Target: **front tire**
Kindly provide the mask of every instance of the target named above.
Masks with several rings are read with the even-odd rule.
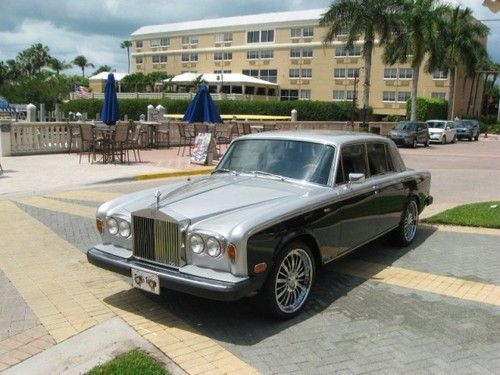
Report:
[[[443,136],[442,139],[441,143],[442,145],[446,144],[446,140],[447,142],[446,136]]]
[[[418,207],[417,202],[415,198],[411,198],[408,202],[403,213],[401,220],[398,227],[391,233],[389,238],[392,244],[403,247],[407,246],[415,239],[418,223]]]
[[[414,140],[413,138],[413,142],[411,146],[413,148],[417,148],[417,139],[415,138]]]
[[[315,278],[315,263],[313,254],[309,247],[304,243],[300,241],[295,241],[287,245],[280,253],[264,285],[261,295],[261,306],[270,314],[280,319],[289,319],[299,314],[307,300],[313,283]]]

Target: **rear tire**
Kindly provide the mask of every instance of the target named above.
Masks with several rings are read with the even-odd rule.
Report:
[[[424,144],[424,147],[429,147],[430,143],[430,142],[429,138],[427,138]]]
[[[389,239],[392,244],[396,246],[404,247],[409,245],[414,239],[416,234],[418,223],[418,207],[417,202],[415,198],[410,198],[404,209],[399,226],[389,234]]]
[[[417,148],[417,142],[416,137],[413,141],[411,148],[412,147],[413,148]]]
[[[475,136],[477,137],[474,138],[475,141],[478,141],[479,137],[479,134]]]
[[[313,254],[309,247],[301,241],[295,241],[288,244],[279,254],[274,265],[263,286],[262,292],[259,296],[261,308],[268,313],[276,318],[283,319],[289,319],[299,314],[307,300],[313,283],[315,278],[315,262]]]

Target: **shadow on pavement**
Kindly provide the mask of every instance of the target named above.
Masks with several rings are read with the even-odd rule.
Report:
[[[287,321],[276,320],[262,313],[259,308],[256,297],[251,297],[233,302],[226,302],[214,301],[168,290],[162,290],[162,294],[158,296],[132,289],[106,298],[105,302],[127,311],[133,311],[128,303],[132,296],[139,292],[144,294],[149,300],[154,301],[189,325],[198,332],[217,341],[228,343],[234,345],[253,345],[281,332],[308,320],[331,306],[337,300],[345,296],[352,290],[364,283],[365,279],[348,275],[342,273],[342,264],[358,260],[380,264],[382,269],[422,244],[434,233],[435,229],[430,227],[420,228],[412,245],[404,248],[396,248],[389,245],[385,237],[360,248],[356,251],[342,259],[331,263],[322,268],[318,274],[308,302],[303,311],[296,317]],[[161,314],[156,310],[140,312],[143,316],[155,322]],[[133,312],[138,313],[139,306],[134,306]],[[351,313],[346,311],[347,316]]]

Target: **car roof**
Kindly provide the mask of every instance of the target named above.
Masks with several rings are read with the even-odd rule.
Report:
[[[302,141],[333,145],[338,146],[346,143],[374,141],[388,143],[388,138],[369,133],[331,130],[308,130],[306,131],[274,131],[255,133],[247,135],[237,138],[237,140],[250,139],[268,139],[285,140]]]

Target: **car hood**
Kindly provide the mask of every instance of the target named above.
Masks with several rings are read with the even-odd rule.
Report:
[[[194,181],[178,185],[173,189],[164,188],[152,189],[130,195],[128,200],[127,196],[120,198],[119,204],[110,206],[109,214],[115,213],[130,214],[141,209],[152,209],[157,210],[155,192],[160,191],[160,200],[158,210],[168,215],[178,214],[174,216],[190,219],[191,223],[222,214],[251,207],[264,206],[270,203],[280,204],[300,196],[310,196],[312,192],[325,190],[323,187],[291,180],[284,181],[270,177],[262,177],[245,175],[233,176],[226,175],[213,175]]]
[[[403,135],[403,136],[407,135],[411,135],[415,134],[415,131],[407,130],[394,130],[394,129],[389,131],[389,135]]]

